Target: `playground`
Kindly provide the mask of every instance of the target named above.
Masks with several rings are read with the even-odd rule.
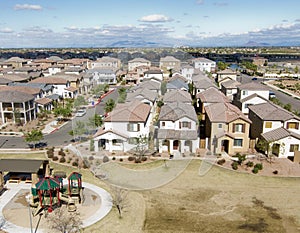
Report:
[[[6,178],[1,180],[6,180],[5,191],[2,193],[0,201],[0,218],[4,220],[4,224],[1,228],[8,232],[30,232],[30,230],[38,232],[45,232],[45,229],[49,229],[49,222],[46,217],[50,216],[55,209],[59,208],[66,213],[78,213],[82,222],[82,227],[86,227],[91,225],[103,218],[110,210],[112,206],[110,194],[98,187],[89,183],[83,183],[81,173],[74,171],[67,175],[65,172],[56,173],[49,175],[45,175],[36,179],[31,182],[26,182],[28,180]],[[23,177],[23,173],[14,173],[14,177]],[[18,180],[18,182],[13,181]]]

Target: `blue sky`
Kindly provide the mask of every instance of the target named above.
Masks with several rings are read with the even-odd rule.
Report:
[[[150,44],[156,46],[180,46],[184,45],[197,46],[241,46],[250,41],[254,41],[258,43],[267,43],[271,45],[300,45],[300,0],[180,0],[76,0],[0,0],[0,7],[1,11],[0,18],[0,48],[14,47],[104,47],[118,45],[120,41],[129,46],[138,45],[142,46]]]

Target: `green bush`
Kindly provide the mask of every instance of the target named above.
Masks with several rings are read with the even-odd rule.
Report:
[[[133,156],[129,156],[128,159],[128,161],[135,161],[135,157]]]
[[[141,161],[147,161],[147,157],[143,156],[141,159]]]
[[[120,158],[119,161],[122,162],[123,162],[123,158]]]
[[[255,164],[251,161],[248,161],[246,164],[247,167],[253,167],[254,165]]]
[[[233,170],[237,170],[238,168],[238,162],[234,161],[231,165],[231,166]]]
[[[109,162],[109,157],[105,155],[103,158],[103,163]]]
[[[53,161],[57,161],[58,159],[57,155],[56,157],[55,155],[52,159]]]
[[[263,169],[263,165],[260,163],[256,163],[258,164],[255,164],[254,168],[258,168],[256,169],[261,170]]]
[[[253,173],[256,174],[258,173],[259,169],[256,167],[255,166],[252,170]]]
[[[225,159],[221,159],[217,161],[218,166],[219,165],[222,165],[226,162]]]
[[[73,163],[72,161],[72,166],[77,167],[78,167],[78,162],[74,161]]]
[[[65,157],[61,157],[59,160],[60,164],[61,163],[67,162],[66,161]]]

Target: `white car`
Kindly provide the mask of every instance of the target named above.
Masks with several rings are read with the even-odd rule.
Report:
[[[81,117],[85,115],[86,114],[86,110],[84,109],[80,109],[76,112],[75,116],[77,117]]]

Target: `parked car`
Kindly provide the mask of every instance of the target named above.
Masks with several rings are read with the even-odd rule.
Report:
[[[256,81],[257,79],[257,77],[252,78],[253,81]]]
[[[76,112],[75,116],[77,117],[81,117],[85,115],[86,114],[86,110],[84,109],[80,109]]]
[[[276,98],[276,97],[275,93],[270,91],[269,94],[269,98],[271,99],[272,98]]]

